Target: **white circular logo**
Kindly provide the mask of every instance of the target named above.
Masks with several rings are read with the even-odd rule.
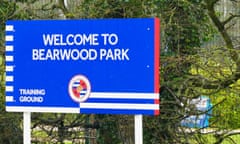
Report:
[[[77,75],[73,77],[70,81],[68,87],[69,94],[72,99],[76,102],[83,102],[87,100],[90,94],[91,90],[91,86],[89,81],[85,76],[81,75]]]

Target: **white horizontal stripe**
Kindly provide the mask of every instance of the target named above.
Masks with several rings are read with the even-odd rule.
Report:
[[[14,101],[14,97],[12,96],[6,96],[6,102],[13,102]]]
[[[86,94],[88,92],[86,91],[80,91],[80,94]]]
[[[6,66],[5,69],[7,72],[12,72],[13,70],[13,66]]]
[[[6,86],[6,87],[5,91],[8,92],[13,92],[14,88],[13,86]]]
[[[80,86],[80,84],[74,84],[71,86],[76,87]]]
[[[13,31],[14,29],[13,25],[6,25],[5,30],[8,31]]]
[[[40,112],[55,113],[80,113],[80,109],[78,108],[70,108],[58,107],[60,108],[56,107],[29,107],[25,106],[27,107],[19,106],[6,106],[6,111],[17,112]]]
[[[6,35],[5,38],[6,41],[13,41],[14,37],[11,35]]]
[[[6,82],[13,82],[14,78],[13,76],[6,76],[5,78]]]
[[[13,46],[12,45],[9,45],[5,46],[5,50],[8,51],[6,52],[13,51]]]
[[[135,110],[139,109],[144,110],[157,110],[159,109],[159,105],[157,104],[131,104],[115,103],[80,103],[80,109],[82,108],[86,108],[103,109],[129,109],[134,110],[135,108]]]
[[[12,62],[14,59],[14,57],[12,56],[5,56],[5,60],[8,62]]]
[[[93,92],[91,93],[89,98],[111,98],[126,99],[159,99],[159,94],[153,93],[101,93]]]

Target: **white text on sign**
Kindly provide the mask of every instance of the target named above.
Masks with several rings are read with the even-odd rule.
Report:
[[[129,48],[121,48],[117,47],[117,44],[119,44],[119,39],[117,34],[113,33],[105,33],[99,34],[95,33],[91,34],[86,34],[82,33],[84,34],[69,34],[65,35],[61,34],[43,34],[42,36],[44,48],[32,49],[32,60],[38,61],[51,60],[55,61],[56,60],[75,60],[73,61],[80,60],[84,61],[88,60],[90,61],[97,60],[104,61],[102,60],[109,61],[109,60],[116,61],[129,61],[130,59],[128,54],[129,52]]]

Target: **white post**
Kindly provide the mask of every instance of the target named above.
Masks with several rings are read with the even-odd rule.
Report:
[[[143,134],[142,119],[142,115],[134,115],[135,127],[135,144],[143,144]]]
[[[23,136],[24,136],[23,138],[24,144],[31,144],[31,113],[29,112],[24,112],[23,115]]]

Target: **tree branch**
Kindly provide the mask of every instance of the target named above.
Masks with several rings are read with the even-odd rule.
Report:
[[[233,18],[240,17],[240,15],[236,15],[230,14],[230,15],[226,20],[222,22],[224,26],[232,20]]]
[[[222,134],[218,135],[220,134],[216,135],[214,135],[218,138],[218,142],[217,140],[214,144],[221,144],[223,140],[230,137],[231,136],[235,135],[239,135],[240,133],[240,131],[231,131],[226,134]]]
[[[238,16],[239,15],[233,15],[223,22],[221,22],[215,11],[214,6],[219,0],[215,0],[209,1],[210,0],[205,0],[207,11],[208,9],[208,14],[214,24],[218,30],[224,41],[227,49],[230,54],[230,56],[233,61],[236,65],[236,68],[232,75],[224,79],[214,80],[209,80],[205,78],[201,79],[198,77],[191,78],[194,85],[202,88],[207,89],[225,88],[234,83],[238,80],[240,79],[240,57],[238,53],[234,48],[233,42],[225,27],[225,23],[226,24],[232,20],[234,18]]]

